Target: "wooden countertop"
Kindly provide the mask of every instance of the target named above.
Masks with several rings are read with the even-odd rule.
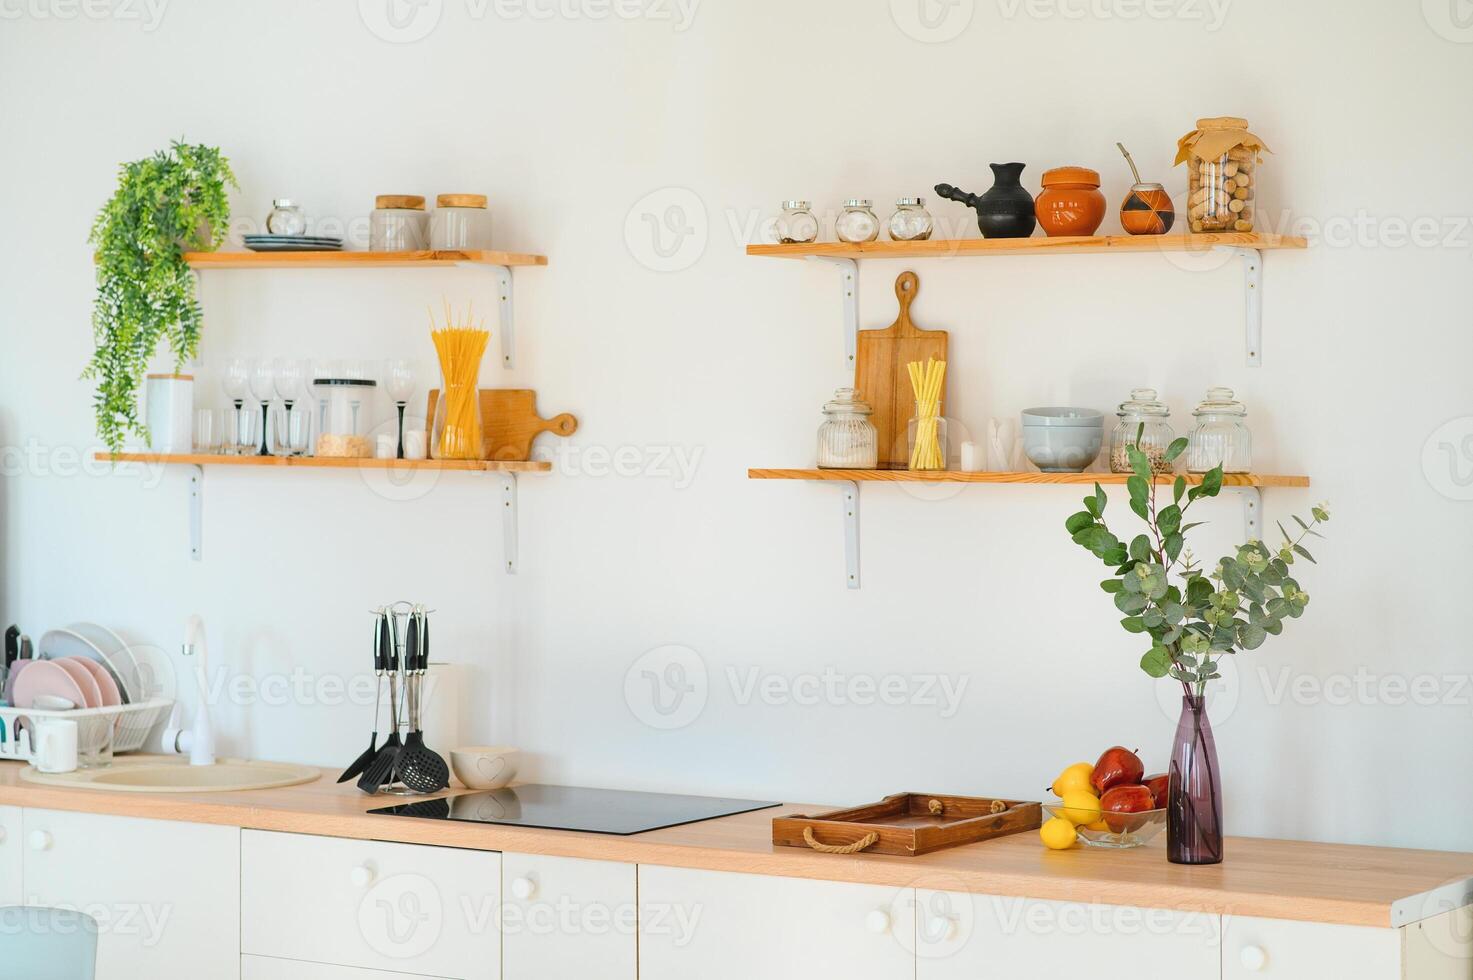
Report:
[[[813,812],[824,807],[792,805],[627,837],[373,815],[365,811],[393,804],[392,798],[365,796],[324,769],[322,779],[305,785],[263,791],[151,794],[56,788],[20,782],[18,763],[0,763],[0,805],[218,824],[251,829],[884,885],[1381,927],[1400,926],[1473,901],[1473,854],[1239,838],[1229,839],[1223,865],[1191,868],[1167,863],[1162,839],[1132,851],[1078,848],[1060,853],[1045,850],[1032,832],[912,858],[826,855],[770,844],[771,817],[780,813]]]

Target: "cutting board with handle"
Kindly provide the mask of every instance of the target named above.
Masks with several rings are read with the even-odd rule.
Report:
[[[915,401],[907,366],[912,360],[926,364],[928,358],[947,361],[949,337],[945,330],[923,330],[916,327],[909,312],[920,287],[916,273],[904,272],[896,279],[895,290],[899,303],[899,313],[896,321],[886,329],[858,331],[854,386],[860,398],[873,407],[872,420],[878,432],[878,467],[884,469],[902,469],[908,467],[907,424],[914,413]],[[943,385],[942,396],[944,414],[945,390]]]
[[[528,389],[480,389],[479,394],[483,433],[484,458],[499,461],[525,461],[530,459],[533,440],[542,432],[550,432],[566,438],[577,431],[578,421],[573,415],[565,413],[546,419],[539,417],[536,406],[536,391]],[[427,418],[433,421],[439,394],[438,388],[429,392]]]

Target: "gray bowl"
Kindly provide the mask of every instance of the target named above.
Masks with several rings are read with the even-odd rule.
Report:
[[[1082,472],[1098,458],[1103,444],[1103,414],[1089,408],[1030,408],[1021,413],[1024,448],[1027,458],[1044,472]]]

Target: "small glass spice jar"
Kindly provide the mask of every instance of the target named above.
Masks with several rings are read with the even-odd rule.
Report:
[[[925,199],[921,197],[899,199],[896,203],[896,210],[887,220],[886,227],[891,239],[895,241],[922,241],[931,239],[934,227],[933,217],[925,208]]]
[[[491,214],[487,208],[487,196],[477,194],[442,194],[437,197],[436,208],[430,220],[430,248],[437,250],[485,250],[491,248]]]
[[[835,221],[835,233],[841,241],[849,243],[864,243],[876,240],[880,229],[880,223],[872,208],[872,201],[865,199],[850,199],[845,202],[843,210]]]
[[[1174,466],[1166,458],[1167,451],[1176,436],[1169,422],[1170,409],[1158,399],[1156,389],[1146,388],[1131,389],[1129,399],[1121,404],[1117,413],[1119,421],[1112,432],[1110,462],[1112,473],[1132,473],[1128,449],[1135,445],[1146,454],[1153,473],[1160,475],[1173,472]]]
[[[803,200],[791,200],[782,202],[782,212],[775,221],[774,234],[778,242],[784,244],[803,244],[816,242],[819,231],[819,222],[812,212],[810,202]]]
[[[416,195],[382,195],[377,197],[375,209],[370,216],[369,251],[416,251],[428,248],[429,234],[429,215],[425,210],[425,197]]]
[[[266,232],[272,235],[289,236],[300,236],[304,234],[306,225],[304,214],[300,206],[290,199],[274,199],[266,221]]]
[[[876,469],[878,464],[877,431],[870,419],[873,409],[869,404],[859,399],[854,388],[841,388],[836,390],[834,398],[823,407],[824,420],[818,432],[817,447],[817,464],[819,468],[844,469]]]
[[[1235,399],[1233,390],[1225,387],[1211,387],[1193,414],[1197,424],[1190,434],[1187,452],[1187,469],[1193,473],[1204,473],[1220,465],[1225,473],[1248,473],[1251,467],[1252,441],[1251,433],[1245,423],[1246,407]]]

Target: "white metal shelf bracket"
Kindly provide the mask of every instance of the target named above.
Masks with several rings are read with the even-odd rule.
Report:
[[[494,277],[497,289],[499,322],[499,340],[503,369],[514,368],[515,346],[513,277],[511,267],[497,265],[488,265],[481,263],[464,262],[456,264],[462,267],[473,267],[479,269],[488,269]]]
[[[1263,507],[1261,490],[1257,487],[1235,487],[1234,491],[1239,497],[1243,508],[1244,530],[1244,540],[1263,540]]]
[[[518,563],[518,530],[517,477],[515,472],[505,472],[501,475],[501,504],[503,524],[504,554],[505,570],[507,574],[513,575],[517,573]]]
[[[204,468],[199,465],[191,465],[189,477],[189,516],[190,556],[192,561],[202,561],[202,517]]]
[[[858,321],[858,266],[856,260],[847,258],[824,256],[809,256],[810,260],[834,266],[839,269],[843,339],[846,357],[845,370],[852,373],[856,366]]]
[[[1243,260],[1246,364],[1250,367],[1262,367],[1262,327],[1263,255],[1258,249],[1240,247],[1218,246]]]
[[[843,512],[845,546],[846,584],[848,589],[855,590],[860,589],[859,483],[852,481],[839,482]]]

